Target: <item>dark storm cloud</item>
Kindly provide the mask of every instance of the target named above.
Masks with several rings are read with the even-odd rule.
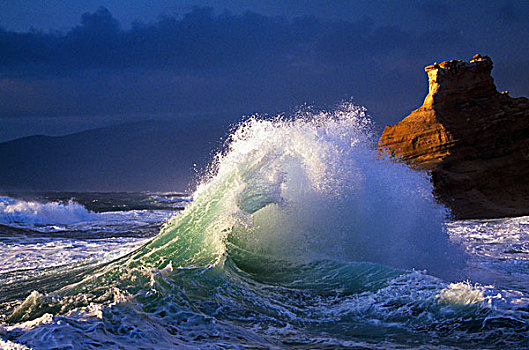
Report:
[[[225,69],[244,69],[257,63],[266,65],[279,64],[293,67],[301,65],[309,66],[317,63],[314,69],[321,70],[327,65],[341,64],[379,55],[386,55],[397,49],[413,50],[417,48],[416,38],[394,26],[376,27],[371,19],[354,22],[320,20],[310,17],[289,20],[281,17],[268,17],[249,12],[242,15],[231,15],[227,13],[215,15],[212,8],[196,8],[181,18],[165,17],[153,24],[134,23],[131,29],[123,30],[107,9],[101,8],[94,13],[87,13],[82,16],[81,24],[65,33],[55,32],[47,33],[39,32],[19,33],[2,30],[0,34],[0,69],[4,77],[63,75],[73,72],[93,69],[116,70],[139,68],[169,69],[192,72]]]
[[[119,70],[138,67],[162,69],[167,68],[192,71],[217,68],[251,62],[262,55],[271,56],[271,52],[277,52],[276,59],[296,50],[306,40],[303,28],[280,18],[270,18],[250,13],[240,16],[223,15],[215,16],[210,8],[197,8],[180,19],[165,17],[153,24],[134,23],[130,30],[121,30],[119,24],[106,8],[100,8],[96,13],[83,15],[80,25],[65,33],[18,33],[2,31],[0,39],[0,62],[4,76],[46,74],[54,74],[59,75],[73,71],[96,69]]]
[[[80,24],[66,31],[44,31],[15,32],[0,28],[0,119],[55,117],[78,118],[84,122],[92,116],[133,116],[140,119],[160,115],[229,114],[237,118],[243,113],[284,111],[302,104],[332,105],[352,96],[357,103],[367,106],[380,123],[395,122],[419,104],[427,89],[422,67],[435,61],[456,58],[468,59],[477,52],[491,55],[501,67],[509,67],[508,53],[524,52],[527,45],[526,24],[518,21],[518,36],[506,36],[506,24],[488,27],[489,20],[512,15],[512,11],[499,5],[478,7],[479,16],[467,17],[473,8],[452,9],[436,1],[423,5],[413,5],[405,12],[393,11],[393,3],[385,3],[385,12],[392,10],[395,18],[402,15],[402,20],[384,21],[371,11],[358,20],[324,19],[312,16],[298,17],[267,16],[251,12],[236,14],[225,12],[216,13],[212,8],[195,8],[181,17],[166,16],[149,23],[136,22],[125,29],[106,8],[82,15]],[[518,78],[513,86],[507,86],[512,91],[527,91],[527,83]],[[503,77],[513,76],[512,71],[502,68]]]

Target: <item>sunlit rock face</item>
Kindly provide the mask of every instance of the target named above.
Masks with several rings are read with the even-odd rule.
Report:
[[[431,171],[434,191],[440,201],[452,209],[455,218],[488,218],[529,214],[529,98],[512,98],[505,92],[498,92],[491,76],[493,62],[488,56],[475,55],[471,61],[453,60],[425,67],[429,80],[429,92],[424,101],[423,105],[397,124],[386,127],[378,143],[379,151],[385,152],[419,170]]]

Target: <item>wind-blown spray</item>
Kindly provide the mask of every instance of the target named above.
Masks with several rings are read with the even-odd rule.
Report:
[[[164,259],[157,259],[157,263],[165,263],[172,253],[165,248],[181,239],[192,239],[195,250],[189,248],[185,261],[172,261],[177,266],[203,260],[206,250],[212,254],[205,262],[214,264],[226,250],[227,244],[238,251],[260,256],[263,261],[285,260],[295,264],[324,259],[374,262],[400,268],[427,269],[436,274],[459,261],[461,254],[449,241],[442,225],[446,214],[445,209],[435,203],[431,194],[431,186],[426,176],[378,156],[373,143],[372,127],[364,109],[346,102],[332,112],[301,111],[292,119],[279,117],[268,119],[253,117],[240,124],[230,137],[224,150],[216,156],[212,169],[199,186],[193,196],[195,200],[182,214],[175,217],[145,251],[138,255],[144,259],[163,252]],[[176,254],[181,258],[181,247]]]

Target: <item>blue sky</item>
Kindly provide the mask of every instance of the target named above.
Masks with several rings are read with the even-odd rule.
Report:
[[[59,134],[132,120],[153,119],[179,120],[221,118],[236,120],[243,114],[287,112],[305,103],[325,107],[352,98],[356,103],[366,106],[378,124],[394,123],[420,105],[427,89],[423,66],[447,59],[470,59],[475,52],[491,56],[495,64],[493,75],[500,90],[509,90],[513,96],[529,95],[529,3],[525,1],[243,1],[22,1],[0,0],[0,141],[32,134]]]

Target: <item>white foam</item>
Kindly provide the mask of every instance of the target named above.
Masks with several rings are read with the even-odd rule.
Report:
[[[8,197],[0,197],[0,224],[31,225],[52,225],[71,224],[95,219],[97,214],[88,210],[81,204],[71,201],[65,203],[57,202],[39,203],[41,202],[19,200]]]
[[[51,267],[76,263],[104,262],[113,260],[130,252],[138,248],[148,240],[147,238],[121,237],[116,237],[101,239],[80,240],[65,238],[56,238],[52,239],[36,237],[37,238],[25,238],[19,242],[18,240],[14,239],[8,244],[0,242],[0,273],[10,272],[18,270],[29,270],[50,268]]]

